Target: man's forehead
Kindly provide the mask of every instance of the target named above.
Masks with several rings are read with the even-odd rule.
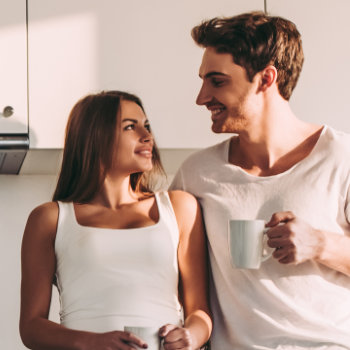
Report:
[[[199,69],[199,75],[203,78],[210,74],[212,75],[212,72],[215,72],[223,74],[229,74],[234,65],[235,65],[232,58],[231,54],[227,53],[217,53],[215,49],[211,47],[205,49],[202,59],[201,65]]]

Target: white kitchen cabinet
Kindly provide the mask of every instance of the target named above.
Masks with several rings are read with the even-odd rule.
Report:
[[[212,144],[225,137],[216,135],[211,132],[210,114],[206,109],[195,105],[195,99],[201,82],[198,76],[198,71],[203,51],[195,45],[190,35],[191,28],[206,18],[223,15],[228,16],[251,10],[264,10],[264,0],[220,0],[214,1],[192,0],[169,1],[165,0],[98,0],[28,0],[29,97],[30,131],[31,148],[59,148],[63,146],[64,130],[69,112],[75,102],[84,95],[106,89],[115,89],[124,90],[138,94],[143,101],[159,146],[163,148],[199,148]]]
[[[1,0],[0,5],[0,134],[28,134],[27,94],[27,52],[26,21],[26,0]]]
[[[281,16],[291,20],[296,24],[302,36],[305,58],[304,66],[299,81],[291,99],[291,106],[296,115],[304,120],[319,124],[327,124],[343,131],[350,132],[350,42],[349,38],[350,32],[350,23],[348,17],[350,10],[350,0],[336,0],[332,1],[324,0],[267,0],[267,10],[269,14]]]

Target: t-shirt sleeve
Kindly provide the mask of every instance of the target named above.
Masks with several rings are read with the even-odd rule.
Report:
[[[169,187],[169,190],[181,190],[186,191],[186,186],[182,168],[180,168],[175,175]]]

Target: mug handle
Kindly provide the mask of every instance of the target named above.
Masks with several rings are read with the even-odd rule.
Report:
[[[263,238],[263,243],[261,261],[263,262],[270,258],[271,257],[274,250],[274,249],[271,248],[267,246],[267,239],[266,233],[269,229],[270,228],[266,228],[264,229]]]

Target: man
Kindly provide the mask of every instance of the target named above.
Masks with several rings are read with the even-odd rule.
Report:
[[[198,152],[185,161],[174,178],[172,189],[181,189],[193,193],[201,203],[207,232],[212,273],[211,298],[214,321],[214,330],[211,343],[213,350],[250,349],[350,349],[350,137],[327,126],[315,125],[300,120],[293,114],[288,101],[297,81],[304,61],[300,35],[294,24],[287,20],[255,12],[228,18],[215,18],[193,28],[192,35],[196,43],[205,49],[199,75],[203,83],[196,102],[211,111],[212,129],[215,133],[235,133],[236,135],[224,142]],[[264,262],[258,270],[238,269],[231,266],[228,245],[228,219],[264,219],[267,223],[268,245],[274,249],[272,257]]]

